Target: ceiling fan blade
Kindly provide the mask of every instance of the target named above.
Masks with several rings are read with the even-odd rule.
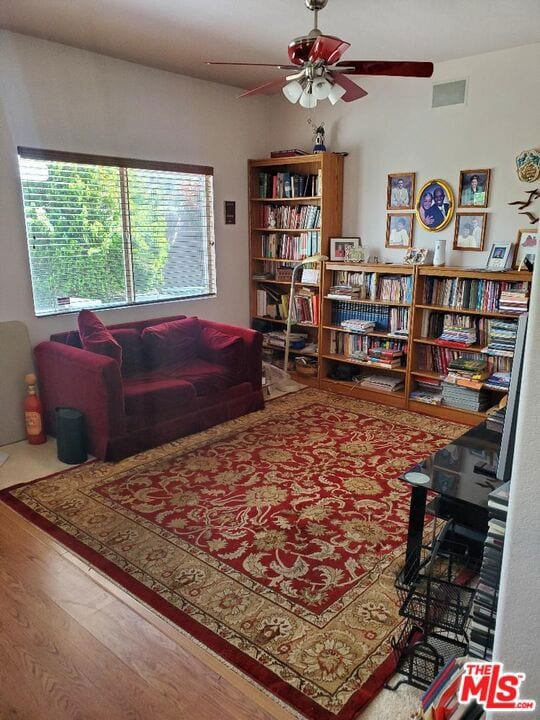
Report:
[[[297,70],[297,65],[262,63],[233,62],[210,61],[206,61],[205,64],[208,65],[218,65],[241,66],[266,67],[270,67],[274,68],[287,70],[292,69]]]
[[[345,75],[341,73],[332,73],[335,83],[344,88],[346,92],[340,99],[346,102],[349,102],[365,97],[368,93]]]
[[[343,73],[350,75],[376,75],[395,76],[418,77],[431,77],[433,73],[433,63],[429,62],[395,61],[341,61],[335,65]]]
[[[237,97],[241,98],[259,94],[271,94],[275,92],[283,87],[287,84],[287,78],[280,78],[256,87],[245,92]]]
[[[334,36],[319,35],[316,39],[311,49],[309,56],[309,61],[315,61],[320,59],[324,60],[327,64],[331,65],[337,62],[345,50],[350,47],[350,44]]]

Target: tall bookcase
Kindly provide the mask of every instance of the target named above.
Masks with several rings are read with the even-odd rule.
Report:
[[[319,154],[248,161],[249,195],[250,273],[250,310],[253,327],[278,333],[285,331],[292,270],[303,258],[318,254],[329,255],[329,237],[341,235],[344,156],[332,153]],[[304,334],[308,349],[291,347],[290,358],[301,355],[312,359],[315,373],[311,376],[293,374],[296,380],[317,387],[319,383],[320,320],[322,277],[322,263],[306,265],[299,274],[295,296],[292,333]],[[278,364],[284,353],[277,337],[272,344],[273,361]]]
[[[321,322],[321,367],[320,388],[402,408],[407,406],[409,375],[408,336],[414,287],[414,267],[409,265],[351,264],[340,262],[327,262],[324,271]],[[366,333],[361,334],[341,324],[348,321],[373,321],[376,327]],[[393,391],[377,390],[376,381],[399,383]]]
[[[487,360],[490,372],[511,372],[512,352],[496,348],[505,345],[505,337],[511,337],[513,327],[517,330],[518,310],[526,310],[532,275],[528,272],[507,271],[503,273],[461,268],[418,266],[415,285],[413,316],[411,327],[408,409],[458,422],[474,425],[486,417],[486,410],[470,410],[454,407],[450,404],[432,405],[417,401],[411,395],[423,380],[443,384],[449,362],[457,358]],[[445,315],[451,325],[454,318],[461,318],[456,324],[463,325],[468,324],[476,330],[476,342],[468,347],[457,347],[455,342],[440,340],[440,331]],[[507,390],[503,387],[495,388],[484,382],[481,388],[488,408],[497,405]],[[495,348],[487,352],[481,352],[491,345]],[[494,340],[502,338],[502,343]]]

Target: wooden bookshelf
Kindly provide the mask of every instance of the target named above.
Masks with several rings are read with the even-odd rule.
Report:
[[[414,289],[414,267],[409,265],[365,264],[345,262],[325,262],[323,282],[323,299],[321,315],[321,376],[320,387],[329,391],[345,394],[402,408],[406,408],[409,377],[407,355],[405,351],[399,367],[383,367],[378,363],[353,356],[346,349],[356,346],[359,351],[374,347],[387,346],[406,351],[408,339],[392,337],[388,327],[391,311],[402,311],[401,315],[406,317],[404,327],[409,328],[411,319],[411,308]],[[359,380],[370,375],[397,378],[404,382],[404,388],[391,392],[362,386]],[[347,319],[370,319],[371,315],[377,324],[374,330],[361,335],[341,326],[341,321]],[[351,281],[365,289],[360,296],[329,297],[331,287]],[[381,281],[394,283],[394,292],[402,281],[408,284],[407,298],[399,294],[389,293]],[[339,366],[343,366],[356,376],[356,380],[342,380],[334,376],[341,371]]]
[[[531,273],[514,271],[494,272],[462,268],[419,266],[416,271],[412,319],[407,406],[410,410],[457,422],[473,425],[485,418],[490,409],[498,404],[507,391],[503,388],[493,388],[482,385],[492,406],[486,411],[476,411],[445,405],[433,405],[415,400],[411,395],[417,387],[418,380],[423,377],[441,381],[446,377],[445,364],[452,355],[459,357],[470,353],[471,357],[487,358],[494,370],[511,371],[512,359],[481,353],[487,343],[476,343],[472,346],[459,348],[450,343],[442,343],[426,334],[426,326],[432,313],[442,316],[452,314],[470,317],[474,324],[491,322],[498,319],[506,322],[517,321],[519,314],[499,309],[498,296],[502,283],[527,283],[530,291]],[[484,291],[480,298],[478,287],[470,285],[454,297],[450,296],[451,282],[460,280],[490,281],[482,287]],[[429,297],[432,280],[448,282],[438,287],[439,294],[447,293],[442,302],[440,295]],[[460,303],[467,307],[459,307]]]
[[[319,154],[248,161],[250,250],[250,311],[253,327],[263,331],[284,331],[286,326],[286,314],[291,279],[276,277],[285,269],[292,270],[297,263],[307,255],[321,254],[329,256],[329,237],[341,236],[344,156],[332,153]],[[300,355],[315,359],[320,367],[320,320],[322,297],[322,264],[318,264],[319,282],[302,282],[302,269],[299,273],[295,287],[300,293],[304,290],[310,312],[315,313],[314,322],[294,322],[291,331],[308,334],[307,342],[317,349],[306,352],[291,347],[290,354],[291,360]],[[273,207],[273,215],[290,219],[293,213],[311,215],[317,210],[319,217],[312,227],[282,227],[295,222],[283,223],[273,222],[271,228],[263,222],[266,207]],[[295,380],[307,385],[319,387],[319,376],[309,377],[291,373]],[[281,348],[272,348],[274,363],[282,368],[284,352]],[[266,279],[255,279],[254,275],[264,272],[273,274]],[[282,252],[287,236],[293,240],[288,251]],[[301,239],[307,240],[302,248]]]

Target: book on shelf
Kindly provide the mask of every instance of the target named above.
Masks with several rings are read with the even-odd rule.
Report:
[[[391,376],[375,375],[368,375],[360,380],[360,386],[370,389],[382,392],[396,392],[402,390],[404,387],[404,380],[401,378]]]

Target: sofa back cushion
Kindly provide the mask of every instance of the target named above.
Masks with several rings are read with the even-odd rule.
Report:
[[[79,332],[82,346],[85,350],[114,358],[120,367],[122,363],[122,348],[112,335],[110,331],[97,316],[96,314],[89,310],[82,310],[78,316],[78,320]]]
[[[145,328],[142,332],[141,336],[150,367],[154,369],[161,367],[191,363],[198,354],[201,328],[197,317],[192,317],[163,323]]]
[[[147,371],[147,361],[140,332],[137,328],[127,328],[111,329],[111,333],[114,339],[120,346],[122,350],[122,361],[121,372],[123,377],[130,377]]]
[[[226,366],[230,369],[239,373],[242,371],[244,360],[244,344],[242,339],[238,336],[226,334],[212,327],[204,327],[201,331],[199,346],[199,356],[208,362]]]

